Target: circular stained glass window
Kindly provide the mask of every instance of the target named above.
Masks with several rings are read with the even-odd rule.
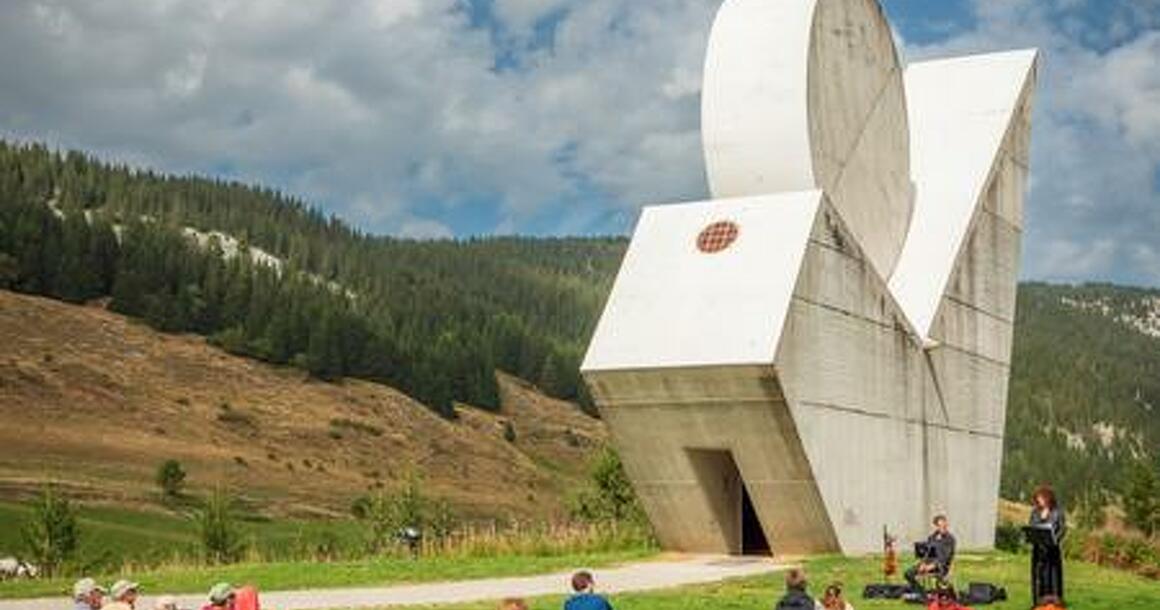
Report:
[[[739,226],[733,222],[727,221],[720,221],[711,224],[701,231],[697,239],[697,247],[701,252],[710,254],[720,252],[731,246],[736,240],[739,234]]]

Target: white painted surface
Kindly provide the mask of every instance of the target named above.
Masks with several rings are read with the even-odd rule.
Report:
[[[900,67],[889,26],[876,0],[726,0],[716,18],[708,45],[702,97],[702,130],[709,187],[715,199],[815,189],[825,190],[863,246],[872,263],[886,276],[893,268],[910,220],[911,196],[906,104]]]
[[[365,608],[395,606],[448,604],[501,599],[507,597],[532,597],[568,593],[570,573],[559,573],[541,576],[379,587],[273,592],[261,593],[262,607],[284,610],[320,610],[334,608]],[[703,556],[674,561],[659,561],[606,569],[592,570],[597,580],[598,592],[608,594],[659,589],[712,582],[779,571],[785,567],[766,560]],[[73,607],[68,599],[0,600],[0,610],[59,610]],[[206,602],[205,595],[181,595],[177,600],[180,608],[201,608]],[[136,603],[139,609],[153,608],[152,591]]]
[[[764,0],[726,0],[717,14],[710,37],[705,66],[702,100],[702,134],[710,190],[717,199],[770,193],[812,190],[818,185],[814,175],[808,119],[808,77],[809,51],[816,0],[795,0],[783,2]]]
[[[1033,72],[1037,54],[1033,49],[911,64],[905,73],[910,117],[912,170],[916,188],[914,216],[899,262],[889,282],[890,289],[918,331],[927,336],[951,275],[1004,138],[1018,108],[1021,93]]]
[[[746,198],[650,207],[644,209],[583,364],[582,371],[772,363],[821,196],[817,190]],[[702,253],[695,244],[702,230],[716,221],[732,221],[741,228],[735,244],[716,254]]]

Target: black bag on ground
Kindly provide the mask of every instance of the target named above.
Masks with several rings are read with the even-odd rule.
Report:
[[[900,599],[907,592],[908,588],[906,585],[896,584],[869,584],[864,588],[863,595],[863,599]]]
[[[986,605],[1009,599],[1005,588],[987,583],[970,583],[966,591],[961,597],[961,602],[968,605]]]

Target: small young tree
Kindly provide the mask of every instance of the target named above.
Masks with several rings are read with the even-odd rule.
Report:
[[[396,521],[399,528],[412,528],[422,531],[426,525],[426,517],[427,501],[423,493],[421,481],[417,474],[412,473],[398,493],[395,499],[395,507]]]
[[[387,548],[397,531],[393,498],[381,491],[373,495],[365,497],[365,501],[356,502],[357,509],[356,516],[367,523],[367,548],[372,553],[378,553]]]
[[[1152,536],[1160,530],[1160,482],[1155,471],[1149,465],[1141,463],[1133,466],[1129,474],[1123,500],[1124,510],[1128,523],[1135,527],[1148,536]]]
[[[199,533],[206,559],[212,563],[230,563],[238,560],[243,550],[242,533],[235,520],[233,509],[234,499],[226,492],[218,487],[210,496],[198,516]]]
[[[590,488],[582,491],[573,500],[572,512],[577,517],[592,521],[618,521],[638,523],[644,523],[645,516],[617,453],[606,446],[598,455],[590,472]]]
[[[174,499],[179,497],[184,486],[187,474],[177,460],[173,459],[169,459],[162,463],[159,467],[156,474],[156,482],[166,499]]]
[[[430,514],[428,518],[428,529],[430,537],[442,546],[448,540],[454,531],[457,524],[457,519],[451,505],[444,498],[431,503]]]
[[[380,492],[371,496],[358,499],[352,506],[352,512],[367,524],[367,546],[371,552],[376,553],[383,551],[397,538],[404,529],[415,529],[421,536],[429,525],[433,528],[443,527],[445,523],[434,523],[434,519],[449,519],[449,514],[432,516],[428,514],[432,507],[423,493],[421,479],[413,473],[398,491],[392,494]],[[435,505],[437,514],[441,507]],[[429,532],[437,536],[439,532]]]
[[[33,507],[33,516],[22,531],[25,547],[30,557],[38,566],[44,576],[50,578],[60,573],[62,565],[71,559],[75,553],[79,542],[80,532],[75,514],[69,501],[52,486],[45,486]]]

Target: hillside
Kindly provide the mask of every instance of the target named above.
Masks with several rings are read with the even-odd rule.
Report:
[[[195,490],[222,484],[243,492],[247,499],[268,514],[300,516],[346,514],[352,498],[378,485],[390,485],[414,470],[423,475],[427,494],[446,498],[467,515],[545,517],[561,515],[565,493],[584,477],[585,456],[605,438],[602,425],[568,404],[546,398],[522,382],[501,378],[502,408],[496,415],[462,406],[459,421],[447,421],[392,388],[355,379],[337,383],[315,382],[302,372],[228,354],[196,336],[164,334],[97,307],[82,307],[0,290],[0,495],[19,498],[45,478],[63,480],[77,497],[129,505],[156,498],[152,478],[159,462],[175,457],[186,467]],[[504,440],[504,421],[510,421],[517,435],[514,444]]]
[[[1052,481],[1074,498],[1121,491],[1128,465],[1139,460],[1155,469],[1160,465],[1160,358],[1160,340],[1156,321],[1160,319],[1160,291],[1107,285],[1062,286],[1032,283],[1020,287],[1010,393],[1004,483],[1005,496],[1017,498],[1038,481]]]
[[[273,371],[290,386],[267,391],[282,398],[220,397],[207,382],[196,398],[176,389],[137,404],[139,419],[152,407],[175,411],[183,398],[195,406],[202,422],[214,419],[222,404],[281,422],[271,403],[299,416],[300,395],[345,405],[347,393],[395,388],[382,403],[410,406],[374,417],[417,421],[444,444],[467,429],[474,435],[503,437],[502,409],[527,389],[519,378],[559,400],[552,408],[573,417],[569,404],[590,408],[577,368],[627,243],[623,238],[486,238],[462,240],[412,241],[366,235],[304,203],[267,189],[194,177],[177,177],[98,162],[79,153],[58,154],[41,147],[0,144],[0,287],[77,303],[95,300],[154,329],[188,336],[153,335],[160,340],[196,346],[221,359],[200,340],[249,359],[232,359],[238,369]],[[1003,494],[1018,500],[1037,482],[1053,481],[1066,498],[1100,503],[1123,490],[1126,467],[1139,462],[1160,470],[1160,309],[1160,291],[1100,285],[1060,286],[1032,283],[1020,287],[1013,358]],[[538,454],[540,435],[514,428],[531,468],[546,480],[559,481],[555,467]],[[11,354],[45,376],[60,362],[41,362],[44,351],[69,337],[58,333],[35,350]],[[312,415],[313,435],[327,434],[326,423],[346,412],[337,407]],[[366,466],[346,465],[348,488],[366,487]],[[58,382],[64,393],[75,383],[95,383],[82,373]],[[528,410],[516,414],[542,426],[561,427]],[[179,389],[188,379],[156,365]],[[420,403],[447,421],[414,415]],[[382,446],[349,431],[351,438],[390,455]],[[284,466],[243,456],[251,468]],[[200,437],[221,444],[242,441],[235,431],[233,437]],[[468,403],[490,412],[456,411],[455,403]],[[449,459],[444,470],[478,466]],[[326,454],[322,440],[310,464]],[[334,386],[308,380],[348,380]],[[505,448],[488,445],[484,457]],[[228,463],[229,449],[217,448]]]

